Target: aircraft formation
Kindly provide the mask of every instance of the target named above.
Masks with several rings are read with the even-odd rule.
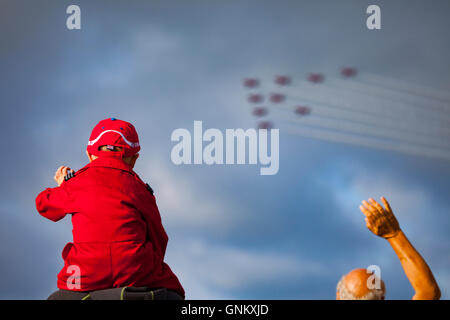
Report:
[[[409,154],[450,160],[450,93],[383,76],[361,72],[356,67],[343,66],[337,75],[327,75],[315,72],[297,75],[276,75],[268,81],[261,78],[252,77],[244,78],[242,84],[247,92],[247,101],[251,109],[251,114],[257,121],[257,128],[264,129],[278,128],[282,131],[292,134],[317,139],[400,152]]]

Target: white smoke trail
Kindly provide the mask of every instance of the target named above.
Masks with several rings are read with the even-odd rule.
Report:
[[[450,126],[450,114],[445,113],[434,110],[428,110],[422,106],[407,103],[400,101],[393,101],[381,96],[369,96],[361,92],[349,90],[344,90],[325,84],[312,84],[306,81],[300,81],[294,86],[282,88],[282,91],[293,97],[298,98],[304,97],[319,100],[331,104],[336,104],[360,111],[391,117],[404,120],[406,118],[410,120],[415,120],[420,123],[424,121],[428,122],[432,121],[434,125],[447,128]]]
[[[381,128],[376,125],[369,125],[350,120],[345,120],[328,116],[306,116],[301,118],[293,117],[291,115],[281,116],[277,119],[280,120],[287,121],[292,123],[296,123],[301,126],[305,125],[346,132],[350,134],[354,134],[358,136],[362,135],[366,135],[388,140],[399,143],[406,143],[413,144],[424,147],[431,147],[431,146],[442,149],[448,148],[448,145],[441,144],[434,140],[429,138],[417,135],[413,135],[393,129]]]
[[[450,160],[450,151],[420,147],[414,145],[393,143],[392,141],[381,141],[369,137],[357,136],[342,132],[325,130],[312,127],[305,127],[285,125],[283,129],[292,134],[317,139],[360,146],[404,153],[418,156],[422,156],[442,159],[446,160]]]
[[[391,88],[385,87],[379,84],[361,82],[360,79],[349,79],[327,78],[327,84],[338,88],[353,91],[390,101],[390,103],[398,103],[407,105],[411,105],[417,108],[421,108],[428,112],[441,112],[450,117],[450,108],[449,103],[445,103],[428,98],[428,97],[417,94],[416,95]]]
[[[364,110],[358,111],[354,108],[321,102],[320,100],[295,98],[287,96],[287,103],[292,103],[289,107],[285,104],[273,104],[272,107],[288,109],[293,112],[294,108],[291,106],[300,105],[298,104],[308,106],[314,110],[312,116],[317,115],[325,116],[340,117],[345,120],[355,121],[370,125],[376,125],[380,128],[394,129],[416,135],[426,136],[434,140],[438,140],[446,145],[450,143],[450,129],[442,127],[441,128],[431,125],[427,125],[423,122],[419,123],[409,122],[400,117],[396,119],[386,115],[373,114]]]
[[[381,86],[393,90],[401,91],[412,95],[421,96],[441,102],[446,104],[450,110],[450,91],[445,91],[439,90],[401,80],[391,78],[383,76],[373,74],[369,73],[360,73],[357,77],[363,81]]]

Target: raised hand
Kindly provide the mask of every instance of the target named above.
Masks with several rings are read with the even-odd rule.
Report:
[[[64,182],[64,178],[68,173],[71,169],[69,167],[65,166],[60,166],[55,173],[54,179],[58,185],[59,186]]]
[[[369,198],[369,202],[363,200],[360,209],[364,214],[366,216],[365,221],[368,229],[376,235],[382,237],[386,239],[391,238],[397,235],[400,231],[400,227],[398,222],[389,204],[385,198],[381,196],[381,199],[385,207],[384,208],[372,198]]]

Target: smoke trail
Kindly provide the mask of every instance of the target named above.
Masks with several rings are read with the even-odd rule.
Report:
[[[328,129],[331,129],[357,135],[367,135],[400,143],[404,143],[404,142],[417,145],[423,147],[433,146],[439,148],[448,148],[447,145],[440,144],[428,138],[417,135],[413,136],[407,133],[401,132],[391,129],[381,128],[376,125],[370,125],[362,124],[356,121],[348,120],[344,120],[329,116],[319,116],[311,117],[307,116],[299,119],[291,117],[280,117],[279,119],[293,123],[297,123],[301,126],[306,125]]]
[[[421,96],[435,100],[444,103],[449,107],[450,101],[450,94],[447,92],[407,82],[407,81],[395,79],[369,73],[363,73],[358,77],[363,81],[381,86],[393,90],[401,91],[409,94]]]
[[[298,86],[283,89],[289,95],[295,97],[299,95],[314,99],[319,99],[324,102],[337,104],[346,106],[358,110],[364,109],[369,112],[381,115],[388,114],[397,118],[405,119],[405,117],[412,120],[429,121],[433,121],[438,125],[442,127],[448,127],[450,124],[450,114],[433,111],[429,111],[420,106],[403,102],[390,101],[390,100],[380,96],[367,96],[365,93],[331,87],[325,84],[312,84],[305,81],[300,81]],[[353,103],[357,104],[356,108]]]
[[[449,105],[438,101],[434,101],[427,97],[417,94],[412,94],[385,87],[379,84],[367,83],[362,82],[355,79],[345,79],[327,78],[327,84],[337,87],[369,95],[387,100],[394,103],[398,103],[416,106],[414,107],[422,108],[428,112],[436,111],[444,113],[448,116],[450,116],[450,110]]]
[[[294,105],[296,104],[307,105],[315,109],[311,116],[318,115],[328,115],[336,117],[340,116],[345,120],[352,120],[371,125],[375,124],[380,127],[402,131],[434,138],[446,143],[450,141],[449,137],[444,135],[450,135],[450,128],[439,128],[431,125],[427,127],[424,122],[418,123],[407,122],[401,116],[396,119],[386,114],[378,114],[364,110],[357,110],[357,108],[350,108],[347,106],[325,103],[317,99],[309,99],[287,96],[287,101]],[[293,108],[289,108],[284,105],[273,104],[272,108],[281,108],[293,110]]]
[[[361,80],[332,78],[327,76],[325,82],[313,83],[304,80],[296,81],[289,80],[276,86],[272,83],[271,90],[265,86],[263,94],[265,98],[264,106],[269,107],[271,120],[279,121],[287,126],[289,132],[319,139],[381,149],[450,160],[450,114],[445,96],[440,95],[436,92],[422,88],[420,92],[410,92],[411,86],[404,84],[399,90],[375,82],[374,78]],[[300,118],[293,112],[298,105],[309,107],[313,112]],[[270,97],[272,93],[280,93],[285,94],[283,101],[271,103]],[[432,95],[432,102],[427,98]],[[394,83],[398,88],[401,84]]]
[[[292,134],[333,142],[336,142],[361,146],[366,147],[398,152],[415,155],[450,160],[450,152],[446,150],[433,149],[420,147],[414,145],[394,143],[390,141],[381,141],[368,137],[357,136],[349,134],[343,132],[326,130],[315,128],[311,126],[306,126],[302,127],[285,125],[286,131]]]

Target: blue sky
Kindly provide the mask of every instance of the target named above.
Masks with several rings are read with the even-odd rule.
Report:
[[[138,130],[142,149],[135,171],[153,187],[169,239],[167,261],[180,278],[189,299],[334,299],[336,283],[342,275],[355,268],[379,265],[386,283],[388,299],[410,299],[413,293],[399,262],[388,243],[368,232],[358,207],[361,200],[384,195],[390,201],[404,231],[430,265],[446,300],[450,297],[450,257],[449,212],[450,170],[449,161],[305,138],[286,133],[280,123],[280,170],[276,176],[259,176],[259,167],[249,165],[213,166],[175,166],[170,159],[172,131],[178,128],[193,130],[193,120],[202,120],[205,128],[250,128],[255,126],[241,81],[248,75],[270,80],[275,74],[301,75],[315,71],[336,75],[342,65],[356,66],[361,71],[410,82],[449,92],[450,86],[449,2],[442,1],[351,1],[76,1],[82,11],[82,30],[69,32],[65,26],[68,1],[22,1],[2,0],[0,4],[0,99],[4,153],[1,159],[0,220],[0,299],[44,299],[56,288],[56,275],[62,266],[61,251],[65,243],[72,240],[70,218],[54,223],[39,216],[34,207],[35,196],[46,187],[54,186],[52,179],[55,170],[62,164],[78,169],[86,165],[85,147],[93,126],[100,120],[111,116],[132,122]],[[375,3],[382,9],[382,30],[370,31],[365,26],[367,5]]]

